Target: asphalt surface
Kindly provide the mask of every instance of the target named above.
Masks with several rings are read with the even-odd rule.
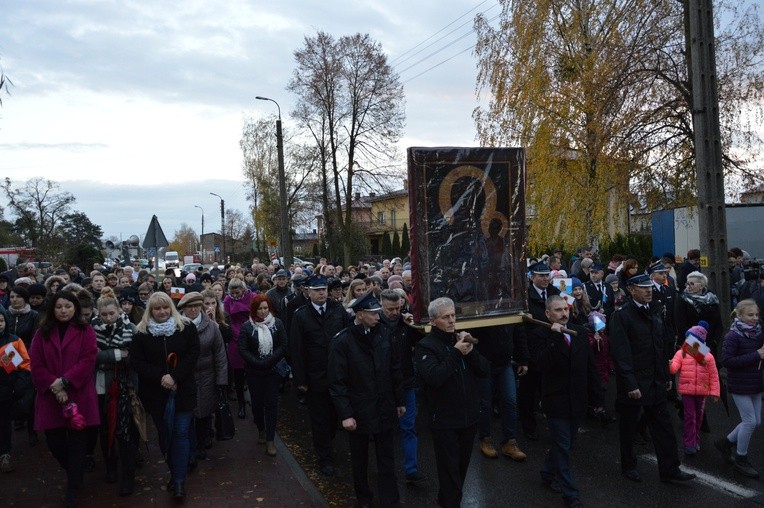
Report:
[[[730,399],[730,417],[726,414],[722,403],[707,403],[711,432],[702,434],[700,453],[687,459],[679,452],[685,470],[698,474],[700,478],[685,484],[668,484],[660,482],[652,444],[636,446],[643,483],[634,483],[622,477],[620,470],[617,422],[605,428],[597,422],[588,419],[581,427],[573,453],[573,471],[580,489],[582,503],[587,506],[617,507],[650,506],[660,507],[749,506],[764,506],[764,483],[760,480],[748,479],[734,472],[731,465],[724,463],[712,442],[726,434],[740,421],[733,403]],[[464,507],[522,506],[563,506],[562,498],[545,487],[540,480],[539,472],[547,446],[548,435],[543,416],[538,415],[540,441],[531,441],[521,435],[518,440],[521,449],[529,455],[525,462],[518,463],[507,458],[489,459],[482,455],[476,442],[465,486]],[[340,474],[332,479],[321,477],[315,470],[307,423],[307,409],[297,403],[294,394],[284,394],[282,405],[290,418],[282,423],[285,427],[282,436],[301,462],[309,478],[318,480],[317,484],[331,506],[353,506],[352,483],[346,435],[340,430],[334,443]],[[429,477],[427,485],[415,487],[404,485],[400,449],[396,449],[399,489],[405,505],[421,507],[436,506],[437,478],[431,438],[426,425],[426,402],[421,400],[417,425],[420,439],[419,453],[420,471]],[[749,451],[749,460],[764,473],[764,443],[760,430],[753,437]],[[606,396],[608,409],[612,414],[615,386],[612,378]],[[500,428],[498,417],[492,420],[494,443],[499,446]],[[672,408],[678,443],[681,443],[681,422]],[[371,484],[374,489],[374,468],[372,459],[370,469]]]
[[[142,453],[146,460],[145,464],[137,470],[134,494],[129,497],[118,497],[118,484],[104,483],[105,468],[99,446],[95,449],[96,470],[85,475],[85,483],[78,496],[78,508],[171,506],[200,507],[326,507],[324,500],[277,436],[277,457],[270,457],[265,454],[264,445],[257,445],[258,434],[248,407],[248,420],[236,420],[236,434],[233,440],[214,442],[206,460],[200,460],[196,469],[189,473],[186,483],[187,497],[182,505],[174,501],[165,486],[169,478],[168,469],[158,448],[154,426],[149,417],[149,438],[148,451],[144,446]],[[48,450],[43,433],[39,433],[40,442],[34,448],[28,444],[27,430],[14,431],[12,456],[16,471],[0,475],[0,507],[36,508],[61,506],[66,487],[65,473],[59,466]],[[235,413],[236,404],[231,401]]]
[[[306,407],[298,403],[296,395],[288,391],[280,398],[278,457],[268,458],[256,442],[256,433],[248,407],[247,420],[237,420],[237,435],[235,440],[215,443],[207,459],[188,477],[186,506],[325,506],[350,507],[354,504],[347,438],[341,430],[335,440],[336,462],[340,474],[329,479],[319,474],[314,462]],[[588,420],[583,423],[573,453],[573,468],[585,506],[620,507],[646,506],[687,507],[722,506],[736,507],[764,506],[764,482],[742,477],[722,461],[712,442],[725,434],[739,421],[733,402],[728,418],[721,403],[708,403],[711,433],[702,435],[701,450],[695,457],[683,459],[683,468],[700,475],[697,480],[684,484],[665,484],[660,482],[651,444],[637,446],[643,483],[636,484],[623,478],[620,473],[617,423],[603,429],[598,422]],[[546,449],[547,434],[543,416],[538,415],[540,441],[530,441],[521,435],[517,441],[529,458],[521,464],[506,458],[490,459],[483,457],[476,443],[465,487],[464,507],[522,506],[563,506],[562,498],[542,485],[538,472]],[[65,484],[64,475],[46,448],[43,435],[37,447],[27,445],[25,430],[14,432],[14,472],[0,475],[0,506],[27,507],[60,506]],[[87,474],[80,507],[175,505],[164,490],[168,471],[151,440],[146,465],[138,471],[136,494],[129,498],[116,497],[117,486],[103,483],[103,463],[97,453],[97,471]],[[417,426],[420,438],[420,470],[430,478],[425,485],[413,487],[403,483],[400,449],[396,448],[399,488],[404,505],[422,507],[436,506],[437,481],[431,438],[426,425],[426,401],[421,401]],[[759,429],[754,435],[749,452],[751,463],[764,472],[764,443]],[[496,447],[500,439],[499,419],[494,418],[492,422]],[[612,379],[607,395],[609,411],[613,408],[614,386]],[[672,410],[679,441],[681,437],[680,422]],[[370,471],[372,488],[374,484],[373,450]]]

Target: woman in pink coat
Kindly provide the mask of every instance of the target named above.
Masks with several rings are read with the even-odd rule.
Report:
[[[64,507],[75,507],[77,489],[82,485],[87,441],[86,427],[100,424],[94,376],[97,347],[95,331],[83,320],[79,299],[69,291],[58,291],[48,305],[38,329],[33,338],[30,351],[31,373],[37,392],[35,403],[35,430],[45,432],[49,449],[67,473],[68,485]]]
[[[700,449],[699,442],[700,433],[706,397],[711,396],[716,403],[720,397],[720,384],[715,359],[710,352],[703,356],[698,354],[694,355],[688,353],[683,348],[677,351],[670,363],[670,374],[680,373],[677,388],[682,397],[684,413],[683,422],[683,434],[684,450],[686,455],[694,455]],[[686,333],[685,337],[697,339],[700,343],[705,344],[708,323],[701,321],[699,325],[691,327]]]
[[[237,278],[233,278],[228,285],[228,294],[223,301],[224,309],[231,319],[232,339],[228,346],[228,356],[230,368],[233,373],[234,385],[238,401],[238,417],[242,419],[246,417],[244,393],[245,379],[244,361],[239,350],[239,336],[242,326],[249,318],[251,301],[254,297],[254,293],[248,289],[243,281]]]

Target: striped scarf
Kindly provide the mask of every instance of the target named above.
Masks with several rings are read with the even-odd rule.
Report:
[[[92,325],[96,333],[98,347],[100,350],[117,349],[126,349],[132,341],[133,333],[129,318],[124,312],[121,312],[116,322],[108,325],[103,323],[100,317],[93,318]]]

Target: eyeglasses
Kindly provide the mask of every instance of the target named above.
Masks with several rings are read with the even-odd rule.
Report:
[[[140,292],[138,293],[139,297],[146,297],[150,295],[148,293]]]

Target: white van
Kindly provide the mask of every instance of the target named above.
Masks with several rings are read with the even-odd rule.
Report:
[[[164,258],[165,260],[165,268],[180,268],[180,259],[179,255],[177,251],[167,251]]]

